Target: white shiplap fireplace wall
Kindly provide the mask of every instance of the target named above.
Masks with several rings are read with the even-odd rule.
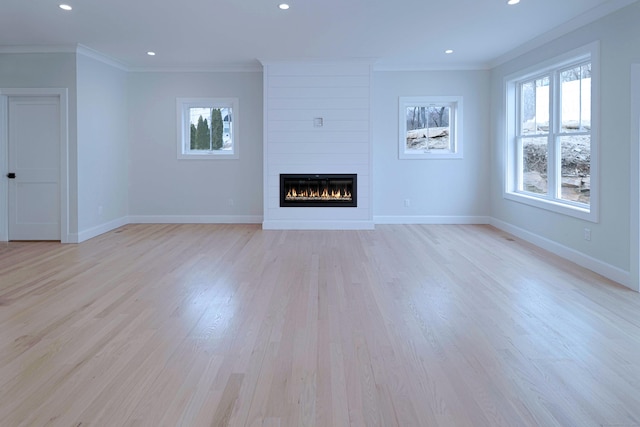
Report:
[[[264,87],[264,229],[373,229],[372,198],[372,143],[371,134],[372,64],[366,61],[335,61],[273,62],[263,61]],[[279,192],[279,178],[281,173],[300,174],[357,174],[357,207],[280,207]],[[323,126],[317,126],[320,118]]]

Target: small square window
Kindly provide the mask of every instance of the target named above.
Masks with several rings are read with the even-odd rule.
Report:
[[[399,159],[433,159],[462,158],[462,140],[461,133],[462,111],[462,97],[448,96],[444,97],[399,97]]]
[[[178,159],[238,159],[238,98],[177,98],[178,132]]]

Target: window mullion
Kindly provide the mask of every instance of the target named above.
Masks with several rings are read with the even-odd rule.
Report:
[[[183,133],[183,142],[184,148],[183,152],[189,152],[191,149],[191,144],[190,137],[191,131],[189,117],[189,110],[188,106],[181,106],[183,113],[183,119],[182,123]]]
[[[514,172],[516,175],[516,191],[523,191],[525,188],[524,184],[523,161],[523,137],[517,136],[514,142],[516,146],[514,151],[516,156],[516,167]]]
[[[521,137],[522,133],[523,102],[523,98],[521,94],[522,90],[522,83],[520,82],[515,85],[515,117],[511,117],[515,120],[514,127],[515,133],[511,142],[513,149],[510,159],[513,165],[511,171],[513,182],[509,187],[512,191],[522,191],[524,187],[523,182],[522,141]]]
[[[555,148],[556,142],[555,134],[550,130],[547,136],[548,161],[547,164],[547,180],[548,184],[547,193],[548,197],[552,198],[556,198],[557,193],[556,188],[557,184],[556,169],[555,164],[556,166],[557,153]]]
[[[578,103],[579,101],[578,110],[579,110],[578,115],[578,130],[581,131],[585,128],[583,128],[582,115],[582,87],[583,79],[582,81],[583,70],[583,66],[582,66],[578,69],[580,69],[580,76],[578,80],[578,87],[579,85],[578,94]]]
[[[561,156],[559,139],[561,116],[561,94],[559,80],[559,74],[557,70],[550,74],[550,84],[549,117],[549,161],[548,165],[549,195],[552,199],[558,199],[560,195],[561,178],[560,171]]]

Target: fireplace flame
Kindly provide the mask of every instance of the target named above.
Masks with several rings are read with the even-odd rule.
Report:
[[[286,200],[352,200],[352,193],[346,189],[335,189],[329,190],[328,188],[324,188],[321,190],[309,188],[302,189],[290,188],[286,195]]]

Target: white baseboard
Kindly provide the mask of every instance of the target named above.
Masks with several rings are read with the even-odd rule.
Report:
[[[80,232],[76,235],[70,235],[70,243],[78,243],[83,242],[99,235],[115,229],[128,224],[128,217],[123,217],[91,228]]]
[[[128,217],[129,223],[154,224],[160,224],[164,223],[177,224],[181,223],[190,224],[260,224],[263,220],[262,216],[242,215],[136,215]]]
[[[490,224],[495,227],[509,233],[550,252],[555,254],[627,287],[638,292],[631,284],[631,279],[630,272],[624,270],[601,261],[583,253],[575,250],[543,237],[537,235],[528,231],[497,219],[491,218]]]
[[[275,221],[264,221],[262,224],[262,228],[266,230],[370,230],[374,229],[374,222],[370,221],[325,221],[311,220],[307,221],[301,220],[279,220]]]
[[[490,217],[484,216],[374,216],[374,223],[377,224],[490,224]]]

